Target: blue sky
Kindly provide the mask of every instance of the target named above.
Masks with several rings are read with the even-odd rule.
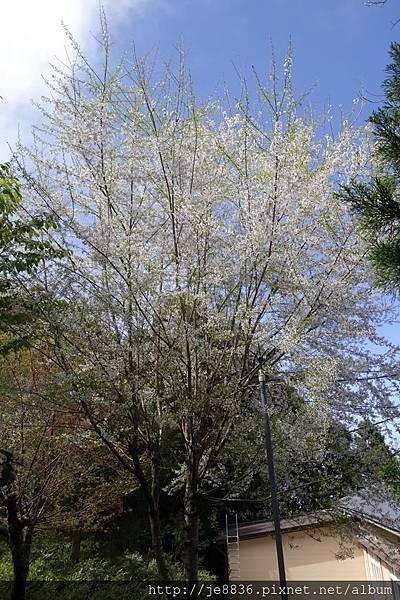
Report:
[[[183,41],[198,94],[203,97],[213,93],[216,87],[225,84],[233,91],[239,90],[236,69],[249,75],[253,64],[261,74],[269,69],[272,43],[278,58],[282,58],[291,38],[294,50],[294,74],[297,91],[303,91],[318,82],[310,100],[321,110],[326,103],[347,113],[351,108],[352,100],[363,92],[374,102],[381,98],[380,87],[388,57],[389,42],[399,36],[400,23],[393,28],[393,24],[400,16],[400,6],[397,0],[387,0],[386,6],[366,7],[366,0],[103,0],[117,52],[121,50],[129,51],[133,39],[139,55],[158,50],[160,61],[176,56],[176,45]],[[97,0],[14,0],[2,6],[2,22],[8,25],[2,29],[2,52],[0,56],[0,94],[5,99],[0,105],[0,161],[9,155],[3,140],[13,143],[18,123],[24,133],[33,118],[29,98],[36,99],[43,91],[42,74],[46,74],[48,61],[64,57],[66,44],[60,21],[64,20],[89,55],[95,55],[96,49],[93,37],[98,25]],[[375,106],[368,102],[362,118]]]
[[[162,5],[149,3],[147,8],[134,18],[126,20],[118,26],[118,36],[124,45],[133,37],[139,53],[145,53],[158,47],[161,59],[172,55],[177,41],[183,40],[198,93],[206,95],[213,92],[215,85],[224,82],[230,87],[237,87],[237,77],[233,63],[242,71],[248,71],[254,64],[259,72],[269,69],[271,39],[278,57],[282,57],[291,38],[294,50],[296,87],[301,91],[318,81],[318,85],[311,98],[320,106],[329,101],[334,107],[342,104],[345,110],[351,109],[352,99],[366,90],[370,98],[376,100],[384,74],[389,43],[399,35],[400,25],[393,27],[393,23],[400,15],[400,4],[395,0],[389,0],[384,7],[366,7],[364,0],[176,0]]]

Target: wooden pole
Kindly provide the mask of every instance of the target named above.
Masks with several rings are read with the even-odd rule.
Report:
[[[282,600],[287,600],[286,585],[286,578],[282,538],[280,523],[279,505],[278,502],[274,462],[272,440],[267,404],[266,376],[260,367],[259,373],[260,395],[263,407],[264,419],[264,432],[265,448],[268,467],[269,478],[271,489],[271,499],[275,533],[276,549],[278,565],[280,585],[282,589],[281,594]]]

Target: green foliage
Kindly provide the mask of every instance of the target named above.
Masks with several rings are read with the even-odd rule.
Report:
[[[82,542],[82,560],[77,564],[71,562],[69,554],[70,550],[69,543],[63,539],[56,541],[48,537],[38,536],[33,549],[29,575],[30,581],[120,581],[135,580],[140,581],[153,580],[157,578],[157,569],[153,560],[146,561],[142,556],[135,552],[119,554],[112,558],[106,556],[102,553],[100,544],[91,540]],[[12,565],[9,551],[4,544],[0,556],[0,580],[12,580]]]
[[[82,541],[82,559],[77,565],[70,560],[70,545],[67,539],[59,538],[55,539],[44,534],[36,536],[33,548],[29,574],[29,582],[54,582],[67,584],[74,582],[82,584],[86,582],[91,584],[107,582],[131,584],[116,589],[130,593],[146,582],[150,582],[159,580],[157,567],[154,559],[147,559],[137,552],[121,550],[110,557],[108,544],[90,539]],[[0,582],[11,581],[13,572],[11,558],[9,550],[5,543],[0,542]],[[184,580],[183,566],[170,560],[169,565],[172,580]],[[203,569],[198,576],[205,581],[212,581],[213,577]],[[37,596],[41,600],[46,600],[45,589],[42,594]],[[94,598],[102,600],[101,588]],[[64,588],[70,593],[73,587]],[[112,586],[106,588],[108,594]],[[61,585],[57,593],[63,590]],[[27,596],[36,600],[36,596]],[[64,595],[56,596],[63,599]],[[69,598],[66,591],[65,598]],[[108,597],[105,592],[104,599]],[[121,595],[118,599],[125,597]]]
[[[396,458],[392,458],[391,460],[382,466],[380,471],[382,479],[384,483],[386,488],[395,501],[400,501],[400,461]]]
[[[16,214],[21,202],[21,194],[19,182],[13,175],[9,164],[0,165],[0,274],[4,276],[15,273],[32,272],[44,258],[62,256],[62,252],[54,247],[51,242],[38,238],[55,226],[55,220],[50,215],[38,214],[29,216],[27,220],[23,220]]]
[[[45,239],[46,234],[56,226],[54,218],[50,215],[41,214],[27,215],[26,219],[22,219],[17,212],[21,206],[21,193],[19,181],[12,173],[10,164],[0,164],[0,333],[4,334],[0,340],[0,353],[4,355],[27,345],[28,341],[24,335],[12,335],[20,326],[32,318],[38,306],[37,294],[27,294],[25,289],[19,285],[20,276],[32,273],[46,259],[61,257],[65,254],[60,248],[56,248],[51,241]]]
[[[399,291],[400,287],[400,201],[399,197],[400,187],[400,44],[395,42],[391,44],[390,55],[393,61],[387,68],[388,76],[383,85],[386,99],[382,107],[375,111],[370,118],[376,142],[377,173],[367,182],[356,181],[342,188],[340,194],[343,200],[350,202],[359,219],[370,245],[370,259],[375,269],[379,284],[394,291]]]
[[[102,556],[100,545],[92,541],[84,542],[83,547],[83,559],[79,564],[73,564],[69,558],[69,545],[63,540],[55,541],[48,538],[38,537],[35,544],[30,568],[27,598],[31,600],[51,600],[55,597],[65,600],[76,600],[87,597],[97,600],[127,600],[144,597],[142,588],[146,581],[155,581],[157,577],[157,569],[154,561],[147,561],[137,553],[127,553],[119,555],[112,559]],[[12,580],[12,565],[8,549],[3,544],[0,548],[0,584]]]
[[[386,444],[384,437],[376,426],[366,419],[359,427],[354,437],[355,445],[354,460],[354,464],[356,468],[357,476],[356,482],[359,487],[368,487],[369,484],[380,480],[380,475],[382,466],[390,461],[392,455],[390,450]]]

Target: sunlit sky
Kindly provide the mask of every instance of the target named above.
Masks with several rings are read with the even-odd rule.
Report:
[[[133,41],[139,55],[157,52],[160,62],[175,56],[178,43],[184,45],[197,92],[202,98],[212,94],[218,86],[226,85],[235,92],[239,89],[238,72],[251,75],[252,65],[261,73],[269,70],[272,44],[278,59],[282,59],[291,38],[294,52],[294,77],[296,87],[300,92],[318,83],[310,98],[319,111],[328,103],[338,112],[350,112],[354,98],[366,96],[368,101],[360,118],[360,124],[382,98],[381,88],[390,41],[399,38],[400,24],[394,25],[400,17],[400,3],[396,0],[388,0],[384,6],[368,7],[365,0],[103,0],[116,55],[119,51],[131,52]],[[95,60],[97,47],[94,37],[98,29],[98,0],[4,0],[1,4],[2,46],[0,57],[0,131],[0,161],[7,160],[10,154],[7,144],[13,146],[18,130],[25,141],[29,141],[30,126],[37,118],[30,99],[37,100],[44,91],[43,75],[48,74],[48,62],[65,58],[67,43],[60,21],[65,22],[88,55]],[[396,327],[392,326],[388,331],[392,341],[400,341]]]
[[[187,50],[188,60],[198,93],[206,96],[213,92],[216,86],[225,84],[234,89],[239,85],[237,71],[249,73],[253,64],[261,72],[269,70],[271,41],[278,57],[282,57],[291,37],[295,55],[295,79],[299,92],[318,82],[311,99],[321,108],[326,102],[349,111],[354,98],[365,92],[370,100],[379,100],[389,43],[399,35],[400,25],[392,26],[400,15],[399,0],[387,0],[386,6],[368,7],[365,0],[103,0],[116,50],[130,52],[133,40],[140,55],[157,50],[161,61],[175,55],[177,44],[182,42]],[[17,126],[25,133],[34,117],[30,109],[30,98],[37,99],[44,89],[42,76],[47,73],[49,60],[64,59],[67,44],[60,22],[64,21],[90,56],[96,53],[96,44],[93,38],[98,28],[98,0],[3,0],[1,8],[2,32],[2,50],[0,54],[0,94],[5,99],[0,105],[0,161],[9,155],[5,142],[13,143]],[[366,112],[373,106],[367,105]]]

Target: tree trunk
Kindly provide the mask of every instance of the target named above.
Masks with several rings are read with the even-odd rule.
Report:
[[[197,479],[196,475],[189,471],[186,478],[184,501],[185,537],[185,555],[184,559],[186,578],[188,582],[196,582],[198,578],[198,557],[199,535],[199,517],[197,491]]]
[[[80,563],[81,551],[82,529],[79,525],[79,527],[73,529],[71,537],[71,549],[70,558],[72,563],[76,564]]]
[[[152,497],[150,508],[150,524],[151,530],[153,551],[158,567],[160,576],[163,581],[168,581],[169,577],[168,567],[167,566],[163,549],[160,512],[160,508],[159,504],[160,498],[160,471],[161,459],[159,446],[157,445],[153,450],[151,476],[151,499]]]
[[[149,514],[151,533],[153,554],[156,561],[160,577],[164,581],[169,581],[169,574],[162,543],[162,535],[160,523],[160,513],[158,507],[149,507]]]
[[[21,535],[20,539],[12,549],[13,571],[12,595],[11,596],[12,600],[25,600],[25,596],[27,580],[29,570],[30,552],[30,542],[23,538],[32,537],[30,532]]]
[[[152,544],[152,549],[161,580],[165,581],[169,581],[169,572],[163,548],[161,526],[159,501],[160,491],[160,451],[159,447],[153,448],[151,480],[150,485],[143,471],[140,461],[138,457],[136,441],[132,441],[129,446],[129,450],[134,464],[134,473],[140,484],[148,505]]]
[[[12,554],[13,568],[12,600],[25,600],[25,595],[27,579],[29,571],[30,556],[33,531],[33,526],[29,521],[18,518],[17,499],[15,494],[8,494],[6,500],[8,527],[8,543]]]

